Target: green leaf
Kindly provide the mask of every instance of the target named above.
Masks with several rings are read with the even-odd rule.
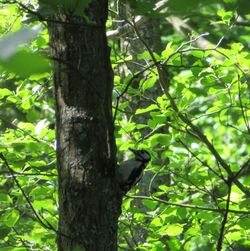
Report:
[[[43,187],[39,186],[35,188],[30,192],[31,197],[32,196],[36,196],[43,195],[43,196],[47,195],[52,194],[53,190],[48,187]]]
[[[152,220],[150,225],[155,227],[159,227],[163,225],[164,223],[164,222],[161,217],[157,217]]]
[[[223,9],[221,9],[217,11],[217,15],[221,17],[223,22],[227,24],[229,24],[234,14],[232,11],[226,11]]]
[[[170,46],[172,46],[172,42],[169,42],[166,47],[165,50],[162,51],[161,58],[164,60],[168,58],[169,56],[170,55],[176,50]]]
[[[161,233],[163,234],[162,235],[174,236],[179,235],[183,232],[183,224],[174,224],[167,226],[167,228],[163,230],[165,231]]]
[[[145,206],[151,210],[154,210],[157,206],[159,203],[155,201],[145,200],[142,201]]]
[[[125,210],[128,210],[131,206],[131,202],[134,200],[131,198],[126,198],[123,202],[123,204],[122,205]]]
[[[208,235],[212,234],[213,235],[217,235],[219,234],[220,224],[217,220],[217,222],[214,220],[209,221],[211,222],[205,221],[203,228],[204,232],[204,233]]]
[[[199,235],[202,234],[198,232],[195,237],[192,238],[190,244],[190,246],[189,250],[192,251],[208,251],[215,250],[212,244],[207,236],[203,236]]]
[[[147,59],[151,59],[151,56],[149,52],[148,51],[144,51],[144,52],[138,55],[137,54],[137,58],[140,60],[143,59],[143,60]]]
[[[12,94],[12,93],[9,89],[5,88],[1,88],[0,91],[0,99],[1,99]]]
[[[188,54],[195,56],[196,58],[200,58],[200,59],[204,58],[204,52],[202,51],[194,50],[196,51],[192,51]]]
[[[4,69],[10,72],[12,72],[22,77],[28,77],[33,74],[39,74],[50,71],[50,64],[48,60],[43,56],[37,53],[32,53],[34,52],[28,51],[23,50],[18,52],[13,56],[12,56],[5,60],[1,60],[0,63]]]
[[[164,185],[159,185],[159,189],[165,192],[166,193],[170,191],[172,189],[168,186]]]
[[[235,43],[231,44],[231,47],[234,52],[239,53],[241,51],[243,51],[241,50],[245,47],[240,43]]]
[[[43,160],[39,160],[35,161],[30,161],[30,165],[33,167],[42,167],[47,165],[47,163]]]
[[[134,130],[136,127],[136,123],[132,122],[130,122],[128,121],[127,123],[123,125],[122,129],[120,130],[121,134],[124,134],[124,132],[129,132],[134,131]]]
[[[151,145],[151,147],[156,146],[158,144],[162,145],[163,146],[168,146],[171,139],[171,135],[167,134],[163,134],[157,133],[159,134],[154,134],[153,136],[149,138],[149,141]]]
[[[137,109],[135,113],[136,115],[146,113],[150,111],[159,109],[157,105],[155,104],[153,104],[143,109]]]
[[[52,200],[48,199],[42,199],[41,197],[41,200],[35,200],[33,203],[34,208],[37,210],[47,209],[48,210],[54,210],[54,202]]]
[[[150,115],[152,116],[153,120],[154,121],[150,121],[149,119],[148,124],[148,125],[152,127],[153,128],[154,128],[160,124],[164,124],[166,121],[166,116],[163,114],[159,112],[151,112]]]
[[[17,210],[13,209],[4,216],[4,223],[7,225],[5,226],[12,227],[15,225],[19,218],[19,212]]]
[[[152,76],[152,77],[142,82],[144,83],[140,84],[142,85],[142,90],[144,91],[153,87],[154,87],[155,84],[158,78],[156,76]]]
[[[241,219],[237,222],[239,226],[241,226],[243,229],[248,230],[249,230],[250,222],[250,218],[245,218]]]
[[[176,213],[178,217],[179,218],[183,220],[185,220],[187,216],[188,212],[186,208],[179,207],[176,212]]]
[[[0,202],[11,202],[12,201],[10,197],[9,196],[9,195],[2,193],[0,193]]]

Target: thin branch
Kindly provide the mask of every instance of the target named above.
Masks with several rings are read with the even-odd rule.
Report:
[[[157,132],[164,127],[165,127],[165,125],[161,125],[155,128],[146,135],[141,137],[141,138],[137,140],[136,144],[137,144],[149,138]]]
[[[247,115],[247,113],[245,113],[244,107],[242,103],[241,92],[240,81],[240,77],[238,73],[238,79],[237,83],[238,87],[238,95],[240,106],[243,119],[248,132],[250,135],[250,126],[249,121]]]
[[[238,172],[237,171],[233,178],[234,179],[238,178],[239,177],[243,177],[241,176],[247,175],[250,169],[250,157],[240,168]]]
[[[180,128],[181,126],[180,124],[178,128],[177,126],[170,124],[172,123],[166,122],[166,126],[167,125],[178,132],[181,132],[185,134],[188,134],[193,137],[199,140],[200,139],[196,136],[198,135],[196,135],[186,128],[185,129],[185,130]]]
[[[26,172],[28,173],[22,172],[24,173],[20,172],[17,172],[13,170],[13,172],[15,175],[16,176],[42,176],[51,177],[55,177],[59,176],[57,174],[49,173],[30,173]],[[10,172],[0,170],[0,174],[5,174]]]
[[[245,22],[241,21],[237,21],[236,23],[235,21],[235,25],[243,26],[246,27],[250,27],[250,22],[243,21]]]
[[[228,184],[228,194],[226,204],[226,208],[224,212],[223,211],[224,216],[221,224],[220,232],[217,244],[217,251],[221,251],[222,250],[223,240],[224,236],[225,228],[228,218],[228,214],[230,211],[229,206],[230,208],[230,200],[232,185],[232,180],[229,180],[227,186]]]
[[[177,48],[177,50],[168,56],[167,59],[163,60],[162,65],[167,63],[173,56],[179,53],[184,53],[192,51],[200,51],[204,52],[209,51],[214,51],[226,58],[229,59],[230,59],[227,55],[219,50],[218,49],[219,45],[220,45],[224,38],[224,36],[221,37],[217,43],[213,48],[201,49],[203,48],[197,48],[191,47],[187,49],[181,50],[181,48],[180,47],[182,47],[193,42],[198,40],[201,36],[205,36],[209,34],[207,33],[205,33],[198,36],[195,38],[194,39],[182,44],[179,48]],[[242,73],[246,80],[248,80],[247,76],[243,69],[239,66],[240,65],[236,63],[232,64]]]
[[[191,43],[195,42],[200,38],[206,36],[210,35],[209,34],[208,32],[201,34],[193,39],[190,40],[182,44],[171,54],[164,60],[163,60],[162,64],[166,64],[174,55],[185,52],[189,51],[194,49],[195,48],[191,48],[184,50],[181,49],[186,46],[191,44]],[[216,49],[218,45],[216,45],[215,47]],[[199,50],[201,50],[200,48]]]
[[[203,114],[193,118],[191,121],[194,122],[192,121],[199,120],[201,118],[216,114],[216,113],[220,113],[225,110],[236,109],[242,109],[240,108],[248,109],[248,107],[246,106],[241,106],[243,107],[239,106],[230,104],[230,105],[222,107],[219,109],[215,111],[208,113]]]
[[[221,209],[211,208],[199,206],[187,204],[172,202],[164,200],[151,196],[152,197],[144,196],[134,196],[126,195],[126,197],[134,199],[148,200],[158,202],[171,206],[181,207],[186,208],[197,210],[208,211],[218,213],[223,213],[227,210],[225,209]],[[236,214],[246,215],[250,215],[250,211],[237,210],[229,209],[228,212]]]

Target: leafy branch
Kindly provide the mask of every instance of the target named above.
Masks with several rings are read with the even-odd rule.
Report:
[[[176,104],[169,92],[169,80],[166,75],[166,70],[163,66],[162,64],[159,64],[154,55],[152,51],[140,34],[140,33],[135,25],[130,22],[129,22],[133,27],[135,32],[142,43],[146,48],[151,56],[152,60],[156,66],[158,72],[159,80],[159,84],[163,93],[165,94],[169,101],[172,108],[175,112],[176,114],[181,120],[183,122],[189,127],[192,129],[192,130],[200,140],[200,141],[204,143],[220,165],[224,168],[224,170],[228,173],[229,177],[233,177],[234,176],[232,171],[231,171],[230,167],[222,158],[219,153],[198,126],[194,125],[187,115],[182,114]],[[232,180],[236,186],[244,193],[248,196],[250,196],[250,191],[245,187],[236,179]],[[214,48],[214,50],[218,50],[217,49],[220,44],[222,40],[221,38]],[[186,43],[182,44],[184,45],[178,48],[176,53],[179,53],[183,47],[184,46],[188,44]],[[201,37],[199,35],[196,39],[192,39],[191,42],[193,42],[197,39]],[[186,50],[185,51],[193,50],[191,48]],[[202,35],[207,35],[207,33],[206,33]],[[213,49],[209,49],[207,50],[212,50]],[[173,54],[170,55],[174,55],[174,52]]]
[[[8,170],[10,174],[16,185],[21,192],[29,206],[35,216],[37,220],[41,225],[41,226],[45,228],[45,229],[52,230],[55,232],[57,232],[57,230],[49,223],[45,224],[39,215],[36,211],[31,202],[28,195],[26,193],[20,184],[15,175],[15,173],[13,169],[9,165],[7,160],[3,154],[4,153],[0,153],[0,158],[3,162],[5,166]]]

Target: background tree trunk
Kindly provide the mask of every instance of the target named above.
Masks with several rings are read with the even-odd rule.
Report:
[[[59,219],[58,250],[62,251],[77,250],[97,251],[106,250],[116,250],[117,234],[117,224],[120,211],[121,200],[115,179],[116,157],[112,111],[112,100],[113,76],[105,32],[105,24],[107,16],[108,4],[106,0],[93,2],[85,12],[89,18],[59,15],[55,17],[59,22],[49,22],[49,28],[52,56],[55,60],[54,81],[55,85],[56,107],[57,139],[57,154],[59,181]]]

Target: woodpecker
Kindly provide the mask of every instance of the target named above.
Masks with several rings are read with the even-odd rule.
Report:
[[[135,156],[135,158],[127,160],[121,163],[118,169],[118,180],[121,188],[125,193],[127,192],[134,186],[139,182],[143,175],[143,172],[149,162],[151,158],[150,153],[145,150],[137,150],[129,148],[129,150],[133,152]]]

